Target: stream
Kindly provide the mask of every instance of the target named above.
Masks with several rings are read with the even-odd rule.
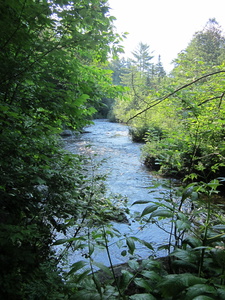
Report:
[[[158,201],[158,199],[163,199],[163,193],[165,193],[165,188],[163,187],[164,179],[158,179],[152,175],[142,163],[140,159],[141,153],[141,144],[135,143],[130,139],[128,126],[117,123],[112,123],[107,120],[94,120],[94,124],[85,128],[85,132],[78,137],[73,136],[65,138],[66,149],[73,153],[80,153],[92,156],[93,160],[100,160],[104,159],[104,161],[100,166],[98,172],[103,174],[107,174],[106,184],[108,193],[120,194],[127,199],[130,212],[130,216],[128,216],[129,223],[119,223],[113,222],[113,226],[124,236],[134,236],[147,242],[152,244],[155,250],[159,246],[167,242],[169,236],[165,232],[153,224],[148,224],[143,226],[131,216],[137,212],[142,212],[146,205],[140,204],[131,206],[135,201],[140,200]],[[114,265],[120,264],[126,262],[131,255],[129,254],[122,256],[121,251],[125,248],[119,249],[113,239],[110,243],[110,255]],[[163,251],[154,252],[143,245],[135,242],[136,246],[135,254],[141,259],[146,258],[154,254],[156,256],[163,256],[167,253]],[[109,260],[105,249],[98,250],[93,253],[93,259],[106,265],[109,266]],[[71,253],[68,260],[72,263],[83,258],[82,254],[76,253]],[[160,184],[153,192],[150,188],[157,179]]]

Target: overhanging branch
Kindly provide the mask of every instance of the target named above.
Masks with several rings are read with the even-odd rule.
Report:
[[[186,88],[194,84],[199,81],[208,77],[216,75],[221,73],[225,73],[225,70],[220,70],[222,71],[218,71],[211,73],[210,73],[198,78],[195,80],[189,83],[184,85],[172,92],[161,98],[159,98],[153,101],[153,104],[152,104],[140,112],[136,114],[130,118],[128,119],[127,123],[129,122],[138,116],[147,111],[158,104],[172,96],[181,90]]]

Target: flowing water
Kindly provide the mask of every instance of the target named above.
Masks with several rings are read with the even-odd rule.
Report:
[[[104,174],[108,174],[106,182],[108,193],[120,194],[128,199],[128,207],[130,210],[130,216],[136,212],[142,212],[145,206],[142,204],[132,205],[135,201],[140,200],[158,201],[158,198],[162,198],[165,191],[162,185],[164,179],[158,179],[161,185],[153,192],[150,188],[157,179],[150,173],[140,161],[141,149],[141,145],[137,143],[132,142],[128,134],[129,128],[123,124],[113,123],[106,120],[95,120],[94,124],[85,128],[85,132],[78,138],[70,137],[66,139],[66,149],[74,153],[85,153],[90,156],[91,155],[93,159],[104,160],[100,167],[99,172]],[[142,228],[141,224],[128,215],[129,224],[119,223],[113,223],[114,227],[118,229],[123,236],[135,236],[151,244],[156,248],[168,240],[168,235],[154,224],[148,224]],[[124,249],[119,249],[117,245],[112,241],[110,248],[110,253],[113,264],[125,263],[128,259],[129,255],[123,257],[120,252]],[[142,244],[137,243],[137,249],[135,253],[141,258],[146,258],[154,253]],[[109,266],[109,262],[106,250],[99,250],[94,253],[94,259]],[[70,258],[71,262],[77,261],[80,255],[76,253],[71,253]],[[161,256],[165,254],[161,250],[156,256]]]

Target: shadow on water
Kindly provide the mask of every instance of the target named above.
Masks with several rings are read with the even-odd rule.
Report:
[[[66,149],[74,153],[82,153],[91,156],[95,159],[104,160],[100,167],[99,172],[104,174],[108,174],[106,181],[107,189],[109,193],[120,194],[128,199],[128,206],[131,215],[143,211],[144,205],[131,205],[138,200],[146,200],[153,201],[156,199],[163,198],[164,189],[161,184],[155,191],[150,193],[149,188],[156,179],[141,163],[140,159],[141,151],[141,145],[131,141],[128,132],[128,127],[122,124],[112,123],[106,120],[95,120],[93,125],[86,128],[85,132],[78,138],[69,137],[66,139]],[[117,223],[112,224],[123,236],[135,236],[152,244],[155,249],[166,242],[168,238],[168,234],[161,230],[155,224],[147,224],[143,229],[139,222],[128,216],[129,224]],[[119,248],[112,239],[110,249],[110,253],[113,264],[120,264],[126,262],[130,256],[127,255],[123,257]],[[106,249],[94,252],[93,259],[102,263],[109,265]],[[153,252],[140,243],[136,247],[136,252],[140,258],[146,258],[153,254]],[[80,259],[79,255],[71,253],[69,259],[72,263]],[[167,253],[160,251],[156,256],[162,256]],[[158,180],[163,184],[163,179]]]

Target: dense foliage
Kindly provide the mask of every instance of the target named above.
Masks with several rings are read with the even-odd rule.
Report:
[[[223,174],[225,149],[224,142],[224,71],[225,39],[219,26],[213,18],[208,22],[203,30],[196,33],[186,49],[180,53],[174,62],[175,66],[169,75],[165,76],[162,66],[149,78],[146,73],[139,70],[133,64],[129,71],[130,77],[124,74],[123,78],[129,83],[130,89],[124,97],[124,101],[118,100],[114,110],[117,119],[130,122],[132,135],[135,140],[143,140],[147,143],[143,148],[143,158],[149,167],[156,170],[160,170],[162,174],[184,177],[189,175],[209,180]]]
[[[110,52],[114,55],[119,49],[120,36],[114,35],[112,23],[114,18],[110,16],[107,1],[28,0],[7,1],[0,2],[0,87],[0,112],[1,168],[0,196],[1,202],[0,217],[1,221],[0,238],[1,247],[0,264],[1,299],[58,299],[63,292],[64,287],[62,279],[58,273],[52,249],[55,232],[65,233],[67,228],[66,219],[76,220],[81,215],[79,206],[87,204],[90,194],[79,157],[70,155],[61,150],[59,135],[64,128],[71,128],[78,131],[87,124],[103,96],[112,97],[116,91],[112,85],[109,72],[102,67]]]
[[[121,38],[113,32],[113,19],[110,15],[106,0],[79,1],[57,0],[7,0],[0,3],[0,142],[0,170],[1,174],[0,189],[0,285],[0,299],[188,299],[224,299],[224,215],[212,204],[220,181],[211,178],[221,175],[224,165],[224,70],[225,40],[215,20],[211,20],[203,31],[197,33],[185,51],[179,54],[173,71],[167,77],[159,56],[157,65],[152,63],[152,55],[147,44],[140,43],[133,53],[134,59],[110,61],[110,72],[103,63],[121,49],[119,45]],[[90,122],[92,115],[97,112],[105,115],[111,107],[111,100],[123,91],[120,86],[125,86],[124,101],[118,98],[114,108],[114,118],[121,121],[133,121],[131,132],[136,140],[145,140],[144,159],[153,168],[158,168],[163,173],[204,179],[174,192],[170,188],[162,200],[150,203],[146,199],[133,204],[148,204],[136,218],[143,223],[151,222],[161,227],[161,220],[168,220],[169,228],[164,228],[168,234],[168,242],[160,247],[168,250],[170,264],[162,266],[155,258],[138,262],[135,258],[136,243],[140,243],[148,248],[151,254],[154,250],[151,244],[136,237],[123,237],[107,221],[111,219],[120,219],[124,216],[119,209],[120,199],[105,197],[104,176],[95,173],[95,167],[80,156],[67,153],[64,149],[60,134],[67,127],[77,132]],[[129,269],[124,269],[118,277],[111,263],[109,248],[110,239],[117,236],[122,257],[129,253],[133,259],[128,262]],[[69,270],[63,267],[63,260],[68,249],[75,251],[86,249],[85,260],[75,262]],[[95,247],[105,247],[111,268],[93,261],[92,257]],[[93,271],[95,265],[104,272],[103,278]],[[112,79],[117,86],[112,85]]]

